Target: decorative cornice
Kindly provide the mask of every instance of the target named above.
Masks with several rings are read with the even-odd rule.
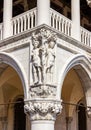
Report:
[[[26,113],[29,115],[30,115],[30,119],[33,120],[55,120],[56,119],[56,115],[60,113],[62,109],[62,106],[60,101],[55,101],[51,100],[53,101],[48,100],[44,101],[46,100],[36,100],[38,101],[33,100],[32,101],[28,103],[24,106],[25,112]]]
[[[63,42],[61,46],[61,47],[71,51],[73,53],[75,50],[75,53],[79,53],[78,49],[73,50],[73,46],[71,49],[69,45],[69,44],[74,46],[75,49],[76,47],[81,49],[82,50],[87,51],[85,52],[91,53],[91,51],[90,47],[86,46],[80,42],[70,37],[66,36],[66,35],[61,33],[61,32],[58,31],[53,28],[52,28],[49,26],[44,24],[37,27],[34,27],[33,29],[26,31],[18,35],[16,35],[6,39],[0,41],[0,51],[10,51],[17,48],[18,46],[19,49],[19,45],[23,45],[21,44],[25,45],[26,43],[27,42],[23,42],[19,43],[21,42],[18,43],[18,41],[22,41],[22,39],[26,39],[29,38],[34,31],[38,31],[42,29],[43,28],[48,29],[56,33],[59,39],[61,39],[66,42],[67,40],[68,46],[66,45],[63,46]],[[17,45],[17,47],[15,46]]]

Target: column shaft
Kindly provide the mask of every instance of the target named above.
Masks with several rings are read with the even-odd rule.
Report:
[[[11,36],[12,36],[12,29],[13,31],[12,26],[12,20],[11,22],[12,18],[12,8],[13,4],[12,6],[12,0],[4,0],[3,14],[3,38],[7,38]]]
[[[50,0],[37,0],[37,25],[45,24],[50,25]]]
[[[71,6],[72,12],[71,10],[72,18],[72,37],[79,41],[81,41],[81,37],[80,28],[80,0],[71,0]]]
[[[40,120],[38,121],[31,121],[31,130],[54,130],[54,121],[44,121],[46,120],[42,121],[44,120]]]

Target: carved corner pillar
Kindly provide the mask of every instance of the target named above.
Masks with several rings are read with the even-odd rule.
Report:
[[[91,0],[86,0],[88,5],[89,5],[90,8],[91,6]]]
[[[57,98],[56,100],[57,82],[57,77],[56,79],[57,73],[56,58],[57,42],[56,44],[57,37],[55,33],[51,31],[44,28],[41,29],[33,33],[31,37],[30,50],[30,83],[29,94],[30,96],[28,101],[26,101],[26,103],[24,107],[25,111],[29,116],[31,121],[31,130],[54,130],[54,123],[56,119],[57,113],[58,115],[61,111],[62,109],[61,100],[60,102]]]
[[[61,102],[59,101],[53,100],[55,101],[51,100],[32,100],[27,103],[26,104],[24,107],[25,113],[29,115],[30,117],[30,119],[31,121],[42,120],[55,121],[56,120],[56,116],[61,112],[62,108]]]
[[[31,97],[34,98],[54,98],[56,95],[57,82],[55,77],[56,73],[56,43],[57,37],[55,33],[49,30],[47,30],[44,28],[38,31],[33,33],[31,37],[30,50],[30,87],[29,92]]]

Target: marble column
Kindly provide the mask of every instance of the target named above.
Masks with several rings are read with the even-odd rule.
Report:
[[[77,40],[80,41],[81,41],[81,37],[80,28],[80,0],[71,0],[71,8],[72,22],[72,37]]]
[[[50,0],[37,0],[37,25],[45,24],[50,25]]]
[[[3,14],[3,39],[7,38],[11,36],[12,36],[13,31],[11,30],[13,30],[12,25],[12,20],[11,22],[12,18],[12,8],[13,4],[12,6],[12,0],[4,0]]]

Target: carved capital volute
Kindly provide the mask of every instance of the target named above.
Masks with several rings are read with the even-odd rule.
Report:
[[[37,120],[55,120],[58,113],[59,114],[61,112],[62,108],[61,102],[59,101],[55,101],[51,100],[53,101],[49,100],[32,100],[28,102],[24,107],[25,113],[27,113],[30,117],[30,118],[32,121]]]

